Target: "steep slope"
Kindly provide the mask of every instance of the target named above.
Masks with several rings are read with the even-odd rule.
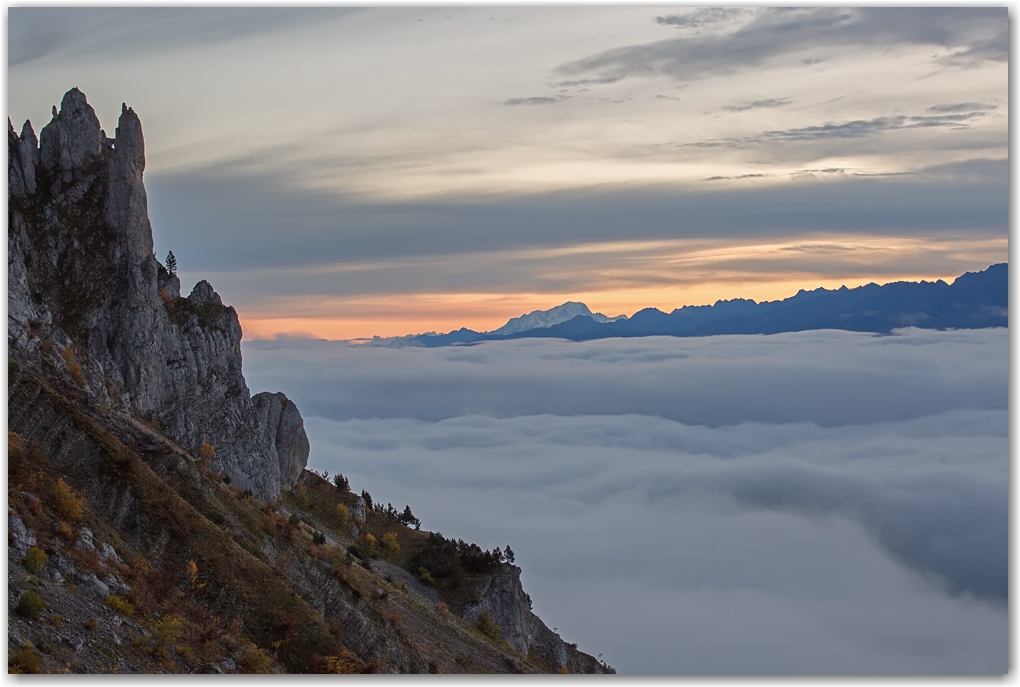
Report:
[[[9,663],[12,672],[603,672],[610,669],[562,641],[523,606],[509,621],[475,618],[440,576],[437,588],[409,561],[427,547],[431,535],[408,528],[388,512],[370,509],[338,479],[334,485],[304,469],[309,449],[299,410],[282,392],[250,395],[242,373],[237,314],[202,280],[183,298],[179,281],[154,258],[143,184],[144,152],[140,121],[124,106],[115,138],[107,138],[83,94],[73,88],[37,141],[27,121],[20,137],[9,127],[8,479]],[[510,564],[490,559],[484,570],[457,571],[458,589],[496,608],[523,602],[523,589],[491,581],[520,573]],[[517,642],[521,618],[535,641]]]

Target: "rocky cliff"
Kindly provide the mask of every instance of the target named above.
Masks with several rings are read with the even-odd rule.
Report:
[[[200,280],[186,298],[181,297],[179,280],[155,259],[143,178],[145,155],[141,122],[133,110],[124,106],[113,138],[107,137],[85,95],[74,88],[67,93],[37,140],[30,122],[26,122],[19,137],[9,122],[9,278],[8,339],[10,355],[39,371],[46,357],[55,365],[74,368],[83,388],[94,400],[153,423],[184,448],[198,455],[204,443],[215,448],[214,465],[243,488],[270,499],[293,485],[308,459],[308,444],[297,407],[281,394],[251,396],[241,373],[241,331],[235,310],[224,304],[208,282]]]
[[[352,493],[346,478],[328,479],[305,469],[310,447],[297,406],[282,393],[250,394],[241,371],[241,331],[236,314],[204,279],[182,297],[179,279],[155,258],[142,178],[145,162],[141,122],[125,105],[113,138],[107,137],[83,93],[72,88],[38,138],[27,121],[19,136],[9,124],[8,478],[8,651],[10,672],[258,673],[263,672],[389,673],[606,672],[612,669],[566,643],[533,614],[516,567],[461,541],[434,554],[436,577],[416,562],[441,535],[411,529],[397,514]]]

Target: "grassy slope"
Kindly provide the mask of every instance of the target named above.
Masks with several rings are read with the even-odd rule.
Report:
[[[354,542],[352,527],[335,510],[339,502],[351,507],[357,498],[306,471],[298,487],[274,504],[265,504],[241,492],[150,427],[92,406],[73,381],[49,373],[45,378],[9,359],[9,429],[16,434],[10,448],[8,500],[40,539],[39,546],[52,556],[68,553],[80,527],[88,526],[100,541],[111,542],[125,564],[115,572],[131,585],[129,616],[142,630],[143,640],[125,652],[139,670],[185,671],[232,655],[244,671],[330,672],[387,671],[472,672],[538,672],[549,668],[519,658],[511,649],[394,580],[369,571],[344,550]],[[384,533],[395,532],[399,549],[379,547],[381,555],[396,565],[406,565],[428,536],[372,512],[360,528],[382,541]],[[80,520],[63,515],[55,484],[61,478],[85,499]],[[161,647],[144,638],[144,631],[164,631],[168,623],[180,625],[177,638]],[[73,672],[109,669],[83,664],[73,655],[64,657]],[[76,589],[69,581],[51,590],[54,603]],[[327,545],[313,545],[314,532],[327,537]],[[44,657],[44,670],[64,669]],[[64,532],[54,532],[52,521],[60,520]],[[28,493],[39,495],[39,504],[32,504]],[[89,561],[82,561],[78,571],[88,571]]]

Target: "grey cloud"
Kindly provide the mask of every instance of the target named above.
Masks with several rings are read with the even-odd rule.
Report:
[[[508,106],[527,105],[541,105],[554,104],[562,101],[567,98],[564,96],[552,97],[546,97],[529,97],[513,98],[506,100],[503,104]]]
[[[980,111],[996,110],[997,106],[993,104],[986,104],[970,102],[965,103],[943,104],[932,106],[927,108],[929,112],[942,113],[970,113]]]
[[[686,491],[709,489],[729,494],[742,503],[763,509],[790,509],[811,514],[842,514],[865,524],[896,557],[922,572],[939,576],[953,593],[967,593],[1005,603],[1008,589],[1008,498],[1002,487],[977,478],[960,469],[930,469],[908,478],[855,474],[851,471],[770,465],[766,467],[743,466],[738,474],[720,474],[692,479],[665,479],[650,492],[654,498],[673,497]]]
[[[737,180],[755,178],[765,178],[775,175],[769,175],[758,173],[752,173],[750,174],[745,174],[734,176],[720,176],[718,175],[706,178],[705,181]]]
[[[490,546],[510,544],[517,553],[537,613],[570,640],[630,673],[1000,673],[1007,669],[1008,429],[1005,380],[1007,331],[907,332],[886,338],[834,332],[807,332],[786,336],[601,341],[594,345],[563,342],[510,342],[442,351],[356,347],[306,340],[245,343],[245,371],[252,388],[282,388],[302,407],[312,445],[311,466],[347,475],[355,489],[367,488],[377,500],[410,505],[427,528]],[[685,395],[712,405],[712,389],[729,400],[725,425],[700,424],[690,409],[674,411]],[[856,419],[868,424],[829,424],[819,419],[843,415],[842,406],[879,404],[894,386],[902,394],[893,404]],[[827,391],[805,406],[797,399],[814,385]],[[998,399],[990,405],[974,404],[976,386]],[[528,403],[511,403],[521,379],[529,390]],[[837,382],[844,371],[857,381]]]
[[[743,13],[741,9],[727,8],[704,8],[680,15],[667,15],[654,17],[657,24],[681,28],[697,28],[707,25],[729,21],[739,16]]]
[[[882,132],[908,128],[921,128],[953,126],[976,117],[982,113],[967,113],[963,114],[920,116],[905,116],[879,117],[869,120],[856,120],[840,123],[835,123],[782,130],[765,131],[756,138],[760,141],[802,141],[832,138],[858,138]]]
[[[936,114],[883,116],[867,120],[856,120],[780,130],[768,130],[754,136],[739,138],[721,139],[678,144],[682,147],[721,147],[742,148],[765,144],[816,141],[836,139],[859,139],[897,130],[928,128],[957,128],[966,127],[967,123],[986,114],[987,110],[977,110],[964,112],[954,111],[948,112],[940,112]]]
[[[11,7],[8,14],[9,68],[61,51],[73,52],[75,59],[97,55],[106,56],[134,55],[175,50],[230,41],[250,36],[266,34],[339,19],[355,10],[343,8],[217,8],[153,7],[149,8]]]
[[[599,73],[604,76],[661,74],[687,81],[750,68],[810,49],[827,49],[855,46],[934,45],[949,47],[968,46],[943,62],[944,66],[971,66],[987,60],[1004,61],[1008,58],[1008,28],[1006,8],[861,8],[853,10],[828,9],[787,9],[760,10],[754,19],[732,34],[672,39],[613,49],[563,65],[558,69],[565,74]]]
[[[773,99],[757,100],[739,105],[729,106],[725,106],[723,110],[734,112],[742,112],[757,109],[768,109],[782,107],[793,102],[791,98],[777,98]]]
[[[561,81],[550,83],[551,87],[564,88],[581,87],[595,85],[604,85],[620,81],[624,77],[607,77],[609,78],[586,79]]]

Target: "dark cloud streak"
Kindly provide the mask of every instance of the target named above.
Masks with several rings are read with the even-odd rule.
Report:
[[[507,99],[503,104],[508,106],[529,105],[546,105],[559,103],[567,98],[563,96],[554,97],[540,96],[534,97],[522,97]]]
[[[1008,28],[1006,8],[864,8],[848,11],[831,8],[804,10],[787,8],[761,11],[753,20],[731,34],[679,38],[613,49],[562,65],[558,71],[571,75],[595,72],[604,77],[665,75],[681,81],[686,81],[753,68],[806,50],[878,46],[885,48],[900,45],[935,45],[949,48],[968,47],[942,60],[942,66],[963,67],[976,65],[986,60],[1005,61],[1008,57]]]
[[[771,109],[785,106],[794,102],[789,98],[776,98],[770,99],[758,100],[740,105],[726,106],[722,109],[732,112],[741,112],[758,109]]]

